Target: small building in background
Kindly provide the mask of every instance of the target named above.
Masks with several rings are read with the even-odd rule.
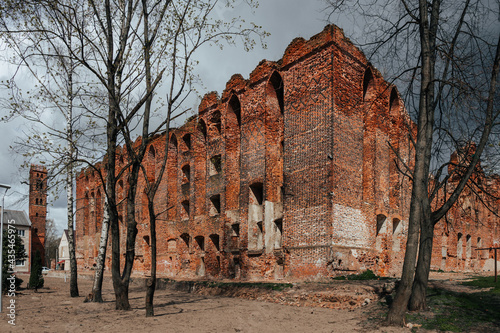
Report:
[[[4,225],[4,232],[7,232],[9,224],[14,226],[16,232],[22,240],[25,250],[27,257],[24,259],[16,259],[16,272],[30,272],[31,262],[31,223],[27,215],[24,211],[12,210],[4,210],[4,217],[3,221]]]
[[[62,270],[69,271],[70,269],[70,259],[69,252],[68,235],[68,231],[69,230],[65,229],[62,234],[58,249],[58,259],[56,267],[57,270]]]

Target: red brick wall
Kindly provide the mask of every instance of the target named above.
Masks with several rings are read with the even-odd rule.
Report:
[[[46,229],[45,229],[47,210],[47,170],[45,167],[36,165],[31,165],[30,169],[29,180],[30,187],[29,194],[29,216],[32,226],[32,246],[31,244],[32,258],[36,251],[40,251],[42,258],[42,262],[45,263],[45,235]]]
[[[409,143],[407,127],[410,122],[395,88],[384,81],[380,74],[335,26],[329,26],[309,40],[294,39],[279,62],[262,61],[246,80],[240,75],[233,75],[220,97],[214,92],[205,95],[199,107],[199,114],[180,128],[172,130],[169,139],[159,135],[151,145],[144,163],[150,179],[156,177],[168,142],[167,168],[156,198],[158,246],[158,271],[161,275],[183,278],[199,277],[257,279],[310,278],[336,275],[369,268],[383,275],[393,275],[399,273],[404,255],[411,186],[409,180],[399,173],[395,163],[397,153],[411,168],[413,153]],[[103,196],[102,186],[90,169],[82,171],[77,180],[77,255],[79,267],[92,267],[97,249]],[[139,178],[137,204],[138,229],[135,272],[147,272],[150,268],[148,217],[143,196],[145,181]],[[498,218],[488,215],[487,219],[496,232],[491,236],[484,232],[486,226],[477,226],[475,231],[462,230],[464,241],[469,233],[474,247],[481,234],[483,247],[498,239]],[[452,264],[452,250],[445,268],[473,266],[472,258]],[[118,186],[118,200],[124,198],[127,187],[125,173]],[[123,167],[125,158],[119,151],[117,164]],[[122,250],[125,231],[121,222]]]

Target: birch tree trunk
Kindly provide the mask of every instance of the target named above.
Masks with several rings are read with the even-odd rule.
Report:
[[[73,229],[74,219],[74,215],[73,208],[74,204],[73,187],[73,167],[72,163],[68,163],[67,168],[66,182],[67,198],[67,213],[68,223],[67,227],[68,231],[68,245],[70,260],[70,297],[78,297],[79,293],[77,279],[77,266],[75,248],[74,227]]]
[[[105,201],[103,211],[103,217],[99,247],[93,286],[91,295],[88,297],[88,301],[103,303],[102,294],[102,289],[103,277],[105,265],[106,253],[109,231],[109,222],[108,203],[107,196],[105,196]]]

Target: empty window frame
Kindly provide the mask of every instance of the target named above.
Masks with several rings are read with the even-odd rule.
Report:
[[[210,211],[210,216],[215,216],[220,214],[221,210],[221,205],[220,194],[215,194],[217,195],[212,195],[209,200],[210,202],[210,208],[209,213]]]
[[[182,176],[183,176],[182,181],[183,185],[185,183],[189,183],[190,181],[190,166],[188,163],[181,168],[182,172]]]
[[[190,150],[191,148],[191,135],[189,134],[185,134],[182,138],[183,141],[187,150]]]
[[[189,200],[185,200],[181,202],[181,216],[183,220],[188,219],[189,219],[190,209],[190,205]]]
[[[262,183],[258,182],[249,186],[250,190],[249,200],[249,204],[259,205],[263,205],[264,193],[264,188]]]

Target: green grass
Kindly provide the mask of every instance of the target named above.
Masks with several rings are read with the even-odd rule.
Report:
[[[493,288],[489,291],[497,294],[500,293],[500,279],[499,277],[496,283],[494,280],[494,276],[490,276],[486,277],[475,277],[474,280],[461,283],[464,285],[471,286],[472,286],[480,288]]]
[[[406,321],[421,324],[423,329],[454,332],[464,332],[472,330],[480,332],[498,332],[497,327],[500,327],[500,298],[498,294],[490,292],[466,293],[460,293],[436,289],[428,290],[428,304],[430,312],[414,314],[409,314]]]

